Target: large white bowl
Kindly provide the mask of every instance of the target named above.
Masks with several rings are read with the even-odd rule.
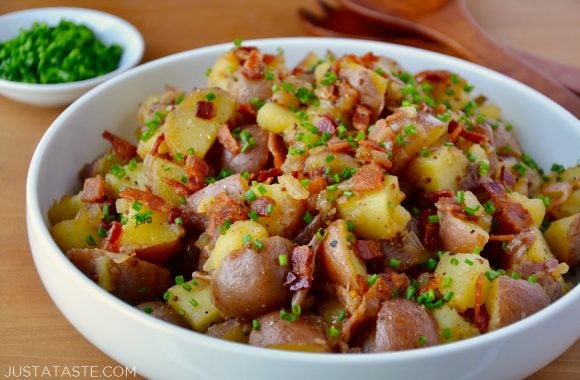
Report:
[[[103,151],[107,145],[99,135],[104,128],[129,138],[135,126],[135,112],[140,101],[149,94],[158,93],[167,83],[185,88],[205,85],[204,71],[232,44],[222,44],[173,55],[138,67],[94,89],[69,107],[53,124],[39,143],[29,169],[27,187],[27,221],[30,244],[37,269],[48,292],[65,317],[90,341],[114,359],[148,377],[158,379],[190,378],[195,379],[376,379],[396,378],[487,379],[511,379],[522,378],[542,368],[572,345],[580,336],[580,286],[576,287],[552,305],[520,322],[483,336],[451,344],[403,352],[351,355],[298,353],[258,348],[211,338],[157,320],[115,298],[100,288],[68,261],[49,234],[47,211],[53,200],[78,189],[77,175],[79,167]],[[410,71],[425,69],[449,69],[460,73],[476,86],[476,91],[484,93],[503,107],[505,118],[514,124],[525,149],[545,168],[556,162],[572,166],[580,156],[580,125],[577,119],[544,96],[513,80],[487,69],[453,58],[412,48],[358,40],[311,38],[289,38],[251,41],[246,42],[273,52],[280,46],[286,51],[288,64],[293,65],[308,51],[363,54],[369,51],[394,58]]]
[[[51,84],[37,84],[17,82],[0,79],[0,94],[12,99],[38,106],[55,106],[68,105],[85,93],[99,84],[138,64],[142,58],[144,50],[144,41],[138,30],[128,22],[116,16],[96,10],[76,8],[51,7],[53,8],[37,8],[20,11],[0,16],[0,41],[7,41],[17,36],[23,28],[28,29],[36,22],[44,22],[51,26],[57,25],[60,20],[64,19],[86,25],[93,30],[97,38],[107,45],[116,43],[123,47],[124,51],[117,69],[104,75],[85,80],[67,83]]]

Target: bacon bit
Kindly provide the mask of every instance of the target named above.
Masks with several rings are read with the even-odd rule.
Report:
[[[320,193],[321,191],[325,189],[327,184],[325,179],[322,177],[317,177],[312,179],[311,179],[309,184],[308,185],[308,191],[309,191],[311,195]]]
[[[375,55],[371,52],[369,52],[364,55],[360,57],[360,59],[365,67],[370,68],[372,67],[372,64],[378,62],[379,58],[379,57]]]
[[[198,101],[197,104],[196,113],[196,117],[206,120],[210,120],[215,116],[216,112],[213,102],[207,101]]]
[[[352,151],[353,149],[348,141],[342,140],[337,137],[332,137],[327,143],[328,148],[333,152],[345,152]]]
[[[99,173],[94,177],[85,179],[81,199],[85,202],[97,202],[101,200],[105,196],[105,192],[104,181],[101,175]]]
[[[367,130],[371,122],[372,111],[370,107],[361,104],[357,104],[354,111],[352,119],[353,125],[355,129],[360,130]]]
[[[167,185],[173,189],[178,195],[186,197],[192,194],[193,192],[184,184],[174,179],[165,177],[161,177],[162,181]]]
[[[326,116],[323,116],[318,119],[316,123],[316,127],[320,132],[321,133],[330,133],[331,135],[335,135],[336,133],[336,126],[334,122],[330,117]]]
[[[248,103],[242,103],[238,105],[237,114],[239,116],[241,116],[243,123],[241,124],[250,124],[255,123],[257,115],[256,110],[254,106]]]
[[[449,137],[450,141],[455,142],[453,143],[457,142],[463,128],[464,123],[462,122],[458,123],[457,121],[453,120],[451,120],[448,125],[448,129]]]
[[[220,144],[231,153],[234,155],[240,154],[241,150],[239,144],[232,134],[227,124],[222,124],[218,129],[217,134],[217,138]]]
[[[392,163],[388,155],[380,145],[374,141],[366,140],[361,140],[359,146],[356,151],[356,158],[365,163],[374,163],[386,170],[388,170],[392,167]]]
[[[120,198],[143,202],[147,207],[153,210],[161,212],[165,212],[170,214],[176,211],[173,206],[168,203],[162,198],[154,194],[148,190],[141,190],[133,188],[127,188],[118,194]]]
[[[453,198],[454,194],[452,190],[450,189],[443,189],[441,190],[440,190],[428,193],[423,193],[423,197],[427,200],[434,203],[435,202],[442,198]]]
[[[187,155],[185,163],[185,170],[190,179],[188,180],[190,189],[194,192],[204,187],[205,183],[205,177],[210,173],[210,168],[208,164],[201,158],[194,155]]]
[[[480,273],[477,279],[476,286],[476,299],[474,311],[474,323],[481,333],[487,331],[488,323],[488,317],[484,314],[485,310],[482,306],[484,301],[483,296],[483,289],[484,277],[483,273]]]
[[[367,138],[372,141],[379,143],[384,143],[388,141],[393,141],[396,136],[395,132],[390,128],[385,119],[380,119],[375,123],[375,127],[369,133]]]
[[[272,179],[284,173],[283,172],[282,170],[277,168],[271,168],[264,170],[260,170],[257,176],[257,181],[260,182],[265,182],[269,179]]]
[[[262,197],[258,197],[255,201],[253,201],[251,205],[251,209],[255,211],[261,216],[267,216],[269,215],[268,210],[269,205],[275,206],[275,202],[272,198],[265,196],[260,196]]]
[[[258,50],[252,50],[248,56],[242,67],[241,72],[246,78],[255,80],[264,78],[265,66],[262,61],[262,57]]]
[[[422,240],[423,245],[430,251],[436,251],[442,247],[442,243],[440,238],[439,227],[439,223],[430,223],[428,219],[429,215],[433,215],[436,211],[435,209],[431,208],[432,209],[423,210],[420,215],[419,220],[420,226],[423,233]]]
[[[353,187],[355,191],[362,192],[374,190],[380,188],[384,180],[383,171],[377,164],[371,163],[363,166],[354,174],[353,179]]]
[[[242,46],[235,48],[233,51],[234,55],[243,63],[244,62],[248,59],[250,55],[253,51],[257,50],[257,48],[252,46]]]
[[[509,234],[505,235],[490,235],[489,238],[490,241],[496,241],[507,242],[512,241],[515,237],[516,236],[512,234]]]
[[[366,277],[361,275],[357,275],[356,278],[356,282],[361,294],[363,294],[367,293],[369,289],[369,285]]]
[[[281,137],[273,133],[269,133],[268,138],[267,146],[270,153],[272,154],[273,158],[274,167],[280,170],[286,158],[287,150],[285,145]]]
[[[207,232],[210,237],[215,238],[219,236],[218,228],[228,220],[232,223],[248,219],[248,207],[238,200],[230,197],[223,193],[219,193],[215,196],[214,207],[210,216],[208,225]]]
[[[501,184],[490,180],[482,183],[481,186],[484,192],[489,196],[492,203],[496,210],[494,214],[494,218],[497,223],[497,232],[501,234],[516,234],[522,231],[532,225],[533,221],[529,212],[519,203],[510,199],[507,195],[504,188]]]
[[[113,147],[117,155],[123,162],[127,162],[137,154],[137,148],[132,144],[126,140],[113,134],[107,130],[102,132],[102,137],[109,141]]]
[[[113,221],[111,224],[107,234],[107,237],[103,240],[102,244],[102,248],[107,251],[112,252],[119,252],[119,244],[122,231],[122,224],[118,221]]]
[[[449,80],[451,76],[451,72],[444,70],[428,70],[420,72],[416,76],[419,82],[421,77],[422,78],[431,82],[445,82]]]
[[[377,240],[358,240],[355,244],[353,248],[356,255],[365,261],[368,261],[384,257],[384,252],[382,251],[380,242]]]
[[[371,149],[379,151],[386,152],[386,148],[385,150],[378,142],[370,140],[366,140],[366,139],[359,142],[359,145],[367,147]]]
[[[164,133],[160,133],[162,134],[159,134],[154,143],[152,147],[151,153],[155,156],[159,156],[159,149],[161,145],[165,140],[165,138]]]
[[[289,286],[289,290],[296,291],[303,289],[307,289],[311,287],[313,280],[315,257],[314,251],[309,246],[305,245],[303,246],[299,246],[294,248],[291,254],[292,271],[289,272],[284,285]]]
[[[475,143],[480,143],[484,141],[488,141],[488,137],[482,134],[467,130],[463,128],[461,130],[461,137],[463,137],[466,139]]]

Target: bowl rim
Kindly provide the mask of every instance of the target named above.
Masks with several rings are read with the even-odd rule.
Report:
[[[121,59],[119,66],[114,70],[99,76],[78,81],[61,83],[52,83],[48,84],[20,82],[0,78],[0,85],[7,90],[30,91],[42,93],[49,93],[79,89],[94,86],[98,84],[122,73],[137,65],[143,57],[145,48],[145,42],[143,36],[137,28],[126,20],[116,15],[99,10],[87,8],[75,7],[41,7],[20,10],[0,15],[0,22],[6,19],[25,17],[31,14],[35,14],[37,19],[31,19],[29,27],[35,22],[42,18],[42,14],[59,14],[58,19],[69,19],[77,23],[84,24],[84,21],[75,20],[75,16],[82,15],[94,16],[108,19],[127,31],[126,35],[130,41],[131,49],[117,41],[124,49],[123,54],[134,53],[129,55],[125,62]]]
[[[91,99],[92,94],[112,86],[130,77],[139,75],[144,71],[192,56],[203,55],[224,51],[233,45],[228,42],[180,52],[145,63],[92,89],[67,108],[49,127],[38,144],[30,163],[27,179],[26,192],[27,223],[39,233],[39,237],[46,243],[51,254],[56,254],[52,261],[61,269],[74,276],[92,297],[96,297],[105,302],[118,313],[122,313],[137,323],[150,327],[190,344],[195,344],[223,352],[246,356],[252,356],[268,359],[283,359],[287,361],[317,364],[349,365],[354,364],[387,363],[445,356],[482,345],[490,345],[532,330],[544,320],[549,319],[580,301],[580,286],[576,285],[568,293],[545,308],[509,326],[468,339],[434,346],[396,352],[385,352],[350,355],[340,355],[297,352],[267,349],[223,340],[187,330],[155,318],[144,313],[107,292],[77,269],[66,257],[54,241],[49,232],[46,217],[41,211],[39,201],[39,186],[37,173],[47,148],[57,130],[76,109]],[[515,80],[495,71],[461,59],[413,47],[374,41],[345,38],[311,37],[286,37],[246,40],[245,44],[258,46],[262,48],[275,48],[286,43],[315,43],[321,46],[328,46],[327,42],[349,44],[363,46],[386,46],[396,50],[437,58],[437,62],[453,62],[462,65],[487,77],[496,77],[511,87],[515,86],[541,101],[555,112],[562,114],[580,131],[580,122],[573,115],[544,95]]]

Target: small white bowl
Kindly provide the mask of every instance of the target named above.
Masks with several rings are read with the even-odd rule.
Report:
[[[213,65],[218,56],[234,46],[230,43],[180,53],[142,65],[92,90],[65,110],[49,128],[37,146],[29,168],[26,199],[28,236],[36,267],[47,291],[63,314],[86,338],[111,357],[148,378],[161,379],[293,379],[373,380],[386,379],[521,379],[542,368],[572,345],[580,337],[580,285],[551,305],[531,316],[504,328],[470,339],[449,344],[414,350],[368,354],[321,354],[265,349],[226,341],[189,331],[154,318],[111,295],[82,273],[68,260],[50,235],[47,211],[55,199],[79,189],[78,172],[82,164],[90,161],[109,146],[100,136],[104,128],[123,137],[132,138],[138,104],[149,95],[161,92],[166,84],[187,89],[206,85],[205,70]],[[249,41],[244,43],[274,53],[279,46],[285,50],[287,63],[291,68],[310,50],[323,56],[328,49],[339,55],[347,53],[364,54],[370,51],[393,58],[409,71],[416,72],[426,69],[447,69],[458,73],[474,84],[476,93],[482,93],[502,107],[505,119],[512,123],[525,150],[545,169],[555,162],[569,166],[575,164],[580,154],[580,121],[546,97],[524,85],[494,71],[454,58],[418,49],[369,41],[321,38],[287,38]]]
[[[107,45],[116,43],[123,47],[123,53],[117,69],[104,75],[89,79],[75,82],[56,84],[36,84],[17,82],[0,79],[0,94],[12,99],[38,106],[59,106],[66,105],[71,103],[93,87],[138,64],[142,58],[144,50],[144,40],[138,30],[128,22],[114,15],[90,9],[53,7],[49,8],[38,8],[20,11],[0,16],[0,41],[7,41],[17,36],[23,28],[28,29],[36,22],[45,22],[50,26],[54,26],[63,19],[86,25],[93,30],[97,38]]]

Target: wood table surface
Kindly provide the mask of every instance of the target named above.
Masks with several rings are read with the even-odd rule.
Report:
[[[0,280],[0,376],[4,376],[10,366],[96,366],[100,368],[117,365],[115,361],[100,351],[78,333],[61,314],[49,298],[38,277],[31,256],[25,226],[25,183],[28,165],[36,145],[47,128],[64,108],[40,108],[12,101],[0,95],[0,214],[6,223],[0,230],[1,253]],[[29,8],[49,6],[72,6],[98,9],[122,17],[137,27],[144,36],[146,47],[144,62],[178,52],[211,44],[231,41],[238,37],[245,39],[256,38],[308,35],[299,22],[296,13],[298,6],[316,8],[314,1],[300,0],[246,0],[242,1],[214,0],[164,0],[160,1],[122,0],[81,1],[31,0],[0,0],[0,14]],[[475,18],[495,38],[511,46],[569,65],[580,67],[580,0],[513,0],[509,1],[495,0],[479,1],[473,0],[468,2]],[[580,379],[580,340],[553,362],[531,377],[533,379]]]

